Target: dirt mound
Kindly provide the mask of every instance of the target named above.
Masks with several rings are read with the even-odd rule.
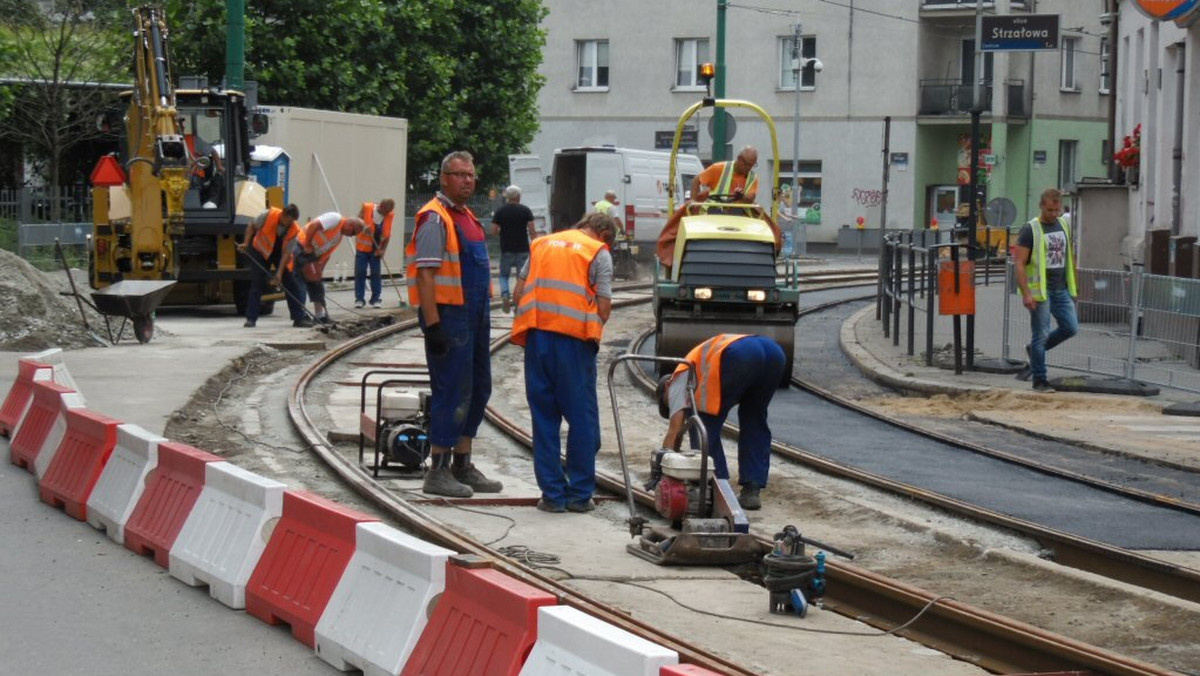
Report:
[[[52,347],[68,349],[96,346],[102,344],[91,336],[84,328],[76,300],[59,292],[70,289],[64,272],[48,274],[38,270],[10,251],[0,250],[0,298],[4,299],[0,304],[0,351],[38,351]],[[85,306],[89,321],[94,329],[100,326],[101,318]]]

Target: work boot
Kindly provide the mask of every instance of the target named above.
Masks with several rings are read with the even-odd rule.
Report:
[[[316,317],[315,322],[320,324],[327,325],[332,323],[332,321],[328,314],[323,314]]]
[[[1038,379],[1033,382],[1032,388],[1035,392],[1044,393],[1051,393],[1055,392],[1046,379]]]
[[[252,328],[256,327],[256,320],[247,319],[244,324],[243,326],[246,328]]]
[[[510,294],[502,294],[502,307],[504,313],[509,313],[511,310],[511,298]]]
[[[537,504],[537,508],[541,511],[552,513],[562,513],[566,511],[566,508],[559,504],[549,502],[543,498],[540,498]]]
[[[752,511],[761,509],[760,488],[755,484],[751,483],[743,484],[738,499],[739,503],[744,510]]]
[[[424,493],[456,498],[470,498],[474,492],[471,487],[460,482],[455,478],[448,467],[435,467],[428,470],[425,476],[422,490]]]
[[[1027,356],[1027,361],[1025,366],[1017,373],[1016,378],[1021,381],[1027,381],[1032,377],[1031,364],[1031,346],[1027,344],[1025,347],[1025,351]]]
[[[293,321],[293,326],[297,328],[311,328],[313,324],[312,320],[306,317],[302,317],[304,318],[297,319]]]
[[[590,498],[584,501],[568,503],[566,509],[571,512],[582,513],[593,511],[596,507],[594,500]]]
[[[354,308],[359,309],[364,308],[365,304],[364,300],[358,299],[354,301]]]
[[[473,463],[461,468],[457,467],[453,469],[453,478],[462,484],[468,486],[478,493],[499,493],[502,489],[502,482],[486,478]]]

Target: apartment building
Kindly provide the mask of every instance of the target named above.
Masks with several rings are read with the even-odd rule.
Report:
[[[734,113],[735,131],[727,144],[734,154],[744,144],[758,147],[761,178],[780,170],[780,183],[790,183],[795,169],[801,185],[800,206],[809,242],[836,242],[839,229],[864,217],[867,228],[879,228],[885,160],[888,164],[887,229],[927,228],[935,218],[946,228],[964,200],[970,152],[961,145],[969,136],[975,53],[975,2],[947,0],[549,0],[542,71],[547,81],[539,96],[541,128],[531,148],[548,172],[555,148],[603,144],[644,149],[661,148],[681,113],[705,94],[696,64],[716,60],[719,7],[724,7],[725,97],[751,100],[769,111],[778,130],[776,158],[766,126],[750,113]],[[1029,216],[1043,187],[1057,185],[1069,191],[1081,177],[1106,175],[1109,86],[1101,66],[1107,35],[1100,21],[1104,0],[997,0],[981,3],[984,14],[1058,14],[1061,33],[1059,48],[1049,51],[984,53],[982,124],[985,198],[1006,197],[1014,201],[1021,221]],[[693,129],[696,153],[707,162],[713,158],[710,110]],[[797,79],[792,56],[797,23],[803,68]],[[821,61],[819,73],[809,60]],[[885,140],[885,118],[891,119]]]

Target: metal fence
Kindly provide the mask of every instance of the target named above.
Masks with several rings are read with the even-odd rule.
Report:
[[[87,186],[77,185],[54,188],[44,187],[38,188],[0,189],[0,218],[22,223],[91,222],[91,191]]]
[[[1130,271],[1079,269],[1077,309],[1081,329],[1076,336],[1047,353],[1047,366],[1098,375],[1118,377],[1200,393],[1200,280],[1147,274],[1139,264]],[[919,232],[888,235],[880,255],[880,291],[877,303],[877,316],[884,332],[898,346],[904,339],[908,354],[915,356],[918,349],[925,364],[932,365],[935,353],[948,343],[956,318],[937,315],[938,299],[937,267],[952,246],[946,234],[929,236]],[[971,344],[979,355],[1024,361],[1031,328],[1029,317],[1017,293],[1012,261],[1006,258],[1002,266],[980,264],[975,267],[976,314],[970,318],[971,335],[962,341]]]

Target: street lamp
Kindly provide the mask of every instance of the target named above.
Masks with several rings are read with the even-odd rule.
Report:
[[[806,231],[800,221],[798,212],[801,193],[798,182],[799,164],[799,132],[801,81],[802,71],[811,64],[815,72],[823,71],[823,64],[819,59],[802,57],[800,53],[800,25],[796,23],[792,52],[792,69],[795,80],[795,98],[793,142],[792,195],[791,215],[793,219],[793,255],[796,259],[806,254]]]

